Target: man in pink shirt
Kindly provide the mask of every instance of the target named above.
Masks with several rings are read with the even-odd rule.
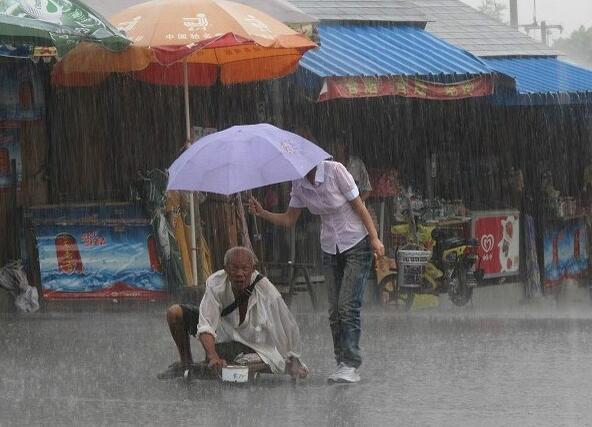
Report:
[[[330,161],[323,161],[314,168],[303,178],[292,182],[291,198],[288,209],[282,213],[273,213],[266,210],[252,197],[249,202],[250,212],[277,225],[292,226],[298,219],[302,208],[308,208],[311,213],[321,217],[321,233],[320,237],[328,289],[329,319],[333,340],[337,368],[335,372],[328,377],[330,382],[356,383],[361,379],[357,370],[362,361],[359,343],[361,330],[360,313],[366,281],[372,262],[372,252],[377,256],[384,256],[384,247],[378,236],[371,218],[359,195],[359,191],[351,175],[341,163]]]

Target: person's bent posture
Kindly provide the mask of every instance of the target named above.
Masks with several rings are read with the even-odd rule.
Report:
[[[300,360],[301,343],[299,329],[293,317],[278,291],[269,280],[255,271],[256,257],[250,249],[243,247],[234,247],[227,251],[224,258],[224,269],[214,273],[208,278],[204,296],[199,307],[183,304],[171,306],[167,312],[167,321],[181,360],[174,363],[157,377],[161,379],[181,377],[186,369],[201,372],[199,368],[207,366],[210,373],[218,374],[220,369],[231,363],[256,364],[266,364],[265,368],[273,373],[289,373],[292,377],[305,378],[309,371]],[[190,334],[198,337],[205,351],[206,362],[202,365],[193,363],[189,338]]]

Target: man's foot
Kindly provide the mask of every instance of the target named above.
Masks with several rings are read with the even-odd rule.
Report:
[[[287,359],[286,363],[285,372],[290,374],[293,379],[303,379],[307,377],[309,373],[307,366],[302,363],[298,358],[292,356]]]
[[[164,371],[158,374],[157,378],[161,380],[165,380],[170,379],[183,377],[184,372],[187,368],[188,365],[178,361],[172,364]]]
[[[360,381],[360,376],[355,368],[347,365],[343,363],[340,363],[337,368],[335,372],[328,377],[328,381],[332,383],[356,383]]]

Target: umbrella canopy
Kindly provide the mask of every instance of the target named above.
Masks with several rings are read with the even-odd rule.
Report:
[[[264,186],[292,180],[304,177],[313,167],[331,156],[315,144],[297,135],[268,124],[237,126],[204,137],[187,149],[169,168],[169,179],[167,190],[204,191],[228,195]]]
[[[25,45],[34,44],[49,47],[55,47],[59,56],[63,55],[82,41],[94,42],[114,51],[122,50],[132,42],[99,14],[76,0],[5,0],[0,3],[0,41],[16,45]]]
[[[133,6],[111,17],[111,21],[135,43],[131,48],[121,53],[110,52],[95,46],[79,45],[66,56],[54,77],[55,82],[67,85],[83,84],[86,77],[90,85],[112,72],[133,72],[135,77],[152,83],[180,85],[185,81],[183,69],[185,62],[188,68],[187,79],[189,85],[210,86],[219,79],[225,84],[247,82],[281,77],[294,72],[302,55],[316,45],[304,36],[264,13],[245,5],[224,0],[155,0]]]
[[[295,24],[309,24],[319,22],[316,18],[306,14],[286,0],[232,0],[257,9],[267,14],[288,25]],[[143,2],[143,0],[85,0],[86,3],[104,16],[112,16],[124,9]]]

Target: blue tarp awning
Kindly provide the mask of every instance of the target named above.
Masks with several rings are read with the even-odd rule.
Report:
[[[592,92],[592,71],[561,61],[554,57],[534,57],[528,58],[519,57],[515,58],[483,59],[493,69],[516,80],[516,91],[520,94],[570,94]]]
[[[492,70],[480,59],[465,51],[447,43],[418,27],[383,24],[324,24],[319,25],[320,49],[307,52],[299,63],[302,67],[319,77],[392,76],[424,77],[461,76],[491,74]]]

